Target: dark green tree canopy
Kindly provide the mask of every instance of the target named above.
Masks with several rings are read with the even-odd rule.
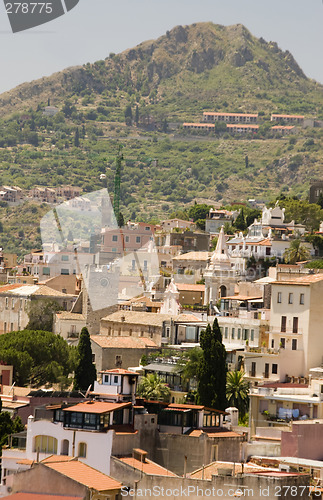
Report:
[[[50,384],[59,382],[61,377],[67,377],[74,369],[74,352],[75,348],[69,347],[66,341],[61,337],[50,332],[23,330],[25,331],[11,332],[0,336],[0,358],[3,362],[13,365],[14,369],[14,379],[17,385],[24,386],[29,384],[35,387],[50,383]]]
[[[95,366],[92,361],[92,353],[90,336],[88,331],[86,327],[84,327],[81,332],[78,347],[77,346],[78,358],[77,365],[75,370],[74,385],[75,390],[87,391],[88,387],[93,385],[93,384],[96,379],[96,370]]]
[[[31,330],[40,330],[45,331],[52,332],[53,326],[53,317],[54,313],[62,309],[56,301],[52,299],[42,299],[38,300],[33,300],[31,301],[28,309],[29,321],[26,329]]]
[[[200,341],[200,345],[203,352],[199,362],[198,371],[198,397],[200,404],[213,408],[224,411],[227,405],[226,394],[226,351],[222,341],[222,334],[216,318],[211,329],[209,324],[205,330],[201,332]]]

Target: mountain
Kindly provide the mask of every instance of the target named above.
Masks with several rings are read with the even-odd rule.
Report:
[[[210,23],[198,23],[190,26],[178,26],[156,40],[144,42],[117,55],[112,53],[103,61],[72,68],[30,83],[25,83],[0,96],[0,185],[15,185],[28,189],[37,184],[48,186],[71,184],[81,187],[84,193],[102,188],[100,175],[106,173],[109,192],[114,190],[115,159],[119,144],[123,144],[124,160],[121,175],[121,207],[124,217],[146,221],[166,218],[172,211],[199,201],[227,203],[255,198],[267,201],[282,193],[307,198],[310,180],[323,177],[322,151],[323,145],[323,128],[299,128],[294,136],[278,137],[271,132],[270,113],[305,114],[323,120],[323,86],[307,77],[289,52],[280,50],[276,43],[256,38],[242,25],[224,27]],[[234,137],[219,132],[205,136],[190,135],[177,128],[183,121],[200,121],[205,110],[235,112],[259,112],[260,127],[258,137]],[[0,204],[0,217],[3,221],[2,245],[13,250],[18,244],[20,253],[36,245],[30,236],[34,230],[30,222],[28,232],[19,231],[19,223],[23,228],[25,212],[35,210],[34,224],[49,206],[9,208]],[[49,103],[60,111],[54,116],[45,116],[42,109]]]
[[[121,107],[125,107],[127,103],[143,100],[153,114],[167,116],[169,120],[199,118],[203,110],[210,109],[214,110],[228,108],[233,111],[256,111],[271,112],[280,111],[294,113],[318,114],[323,118],[323,85],[307,78],[289,51],[281,51],[275,42],[266,42],[263,38],[257,39],[241,24],[226,27],[209,23],[197,23],[190,26],[178,26],[156,40],[144,42],[117,55],[111,54],[103,61],[67,69],[51,76],[30,83],[26,83],[0,96],[0,116],[34,107],[41,102],[46,103],[49,97],[53,105],[62,103],[66,98],[75,97],[79,98],[86,95],[99,96],[103,93],[107,96],[117,98]],[[107,112],[115,107],[115,101],[106,104]]]

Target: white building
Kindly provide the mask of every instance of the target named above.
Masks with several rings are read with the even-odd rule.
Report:
[[[30,468],[33,462],[38,462],[51,455],[64,455],[78,458],[86,464],[108,475],[110,471],[110,460],[114,433],[113,425],[130,424],[131,408],[131,402],[121,403],[97,401],[87,401],[68,407],[61,406],[54,408],[54,416],[52,420],[36,419],[31,415],[28,419],[27,432],[24,437],[21,433],[18,439],[18,447],[4,449],[2,455],[2,485],[6,484],[6,477],[18,471]]]

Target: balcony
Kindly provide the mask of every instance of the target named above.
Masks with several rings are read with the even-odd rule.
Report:
[[[303,334],[303,329],[299,328],[287,328],[283,329],[280,327],[275,326],[271,326],[267,332],[267,333],[283,335],[296,335]]]

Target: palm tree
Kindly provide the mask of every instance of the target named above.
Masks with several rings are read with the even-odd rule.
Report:
[[[183,382],[187,384],[197,380],[197,374],[198,368],[202,354],[202,349],[199,347],[194,347],[194,348],[182,354],[180,358],[177,363],[175,370],[181,377]]]
[[[308,260],[310,257],[310,253],[308,249],[305,245],[302,244],[300,239],[296,239],[291,242],[291,243],[288,249],[285,250],[284,255],[284,261],[287,263],[291,264],[295,264],[296,262]]]
[[[138,390],[138,394],[146,399],[151,400],[165,401],[168,402],[170,397],[170,390],[169,388],[156,373],[151,373],[142,379],[139,385]]]
[[[239,417],[242,419],[248,410],[249,404],[249,387],[248,383],[244,379],[244,371],[235,371],[227,372],[226,394],[229,405],[236,407],[239,411]]]

